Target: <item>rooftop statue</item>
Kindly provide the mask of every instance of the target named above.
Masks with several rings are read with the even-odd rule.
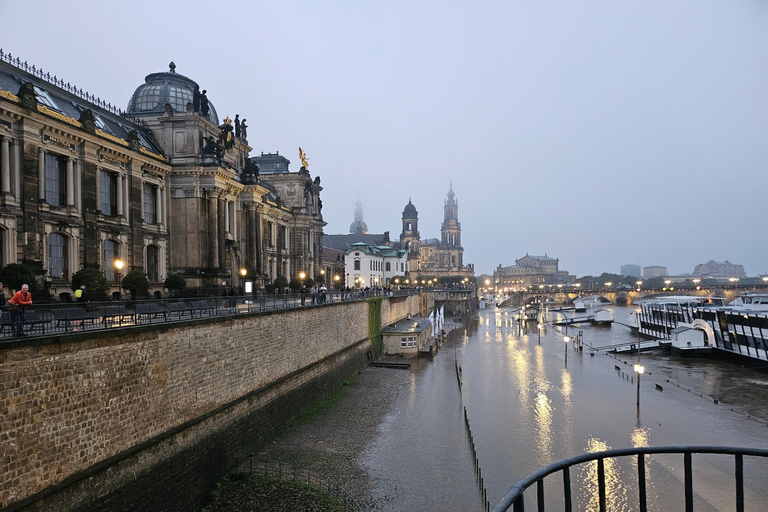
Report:
[[[299,147],[299,155],[302,165],[305,169],[308,168],[308,159],[305,154],[301,147]]]
[[[220,127],[221,131],[219,135],[219,142],[224,149],[228,150],[234,147],[235,142],[235,138],[233,134],[233,128],[231,119],[228,116],[224,118],[224,122]]]

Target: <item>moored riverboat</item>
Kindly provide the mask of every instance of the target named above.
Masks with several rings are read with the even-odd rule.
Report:
[[[596,310],[592,321],[593,325],[600,326],[610,326],[613,322],[613,318],[612,314],[609,310],[602,309]]]
[[[715,356],[736,356],[750,360],[768,361],[768,310],[758,309],[750,309],[749,305],[762,306],[762,298],[756,303],[742,300],[735,304],[725,304],[725,299],[713,297],[666,296],[645,301],[631,317],[635,329],[641,336],[662,340],[662,344],[676,353],[683,355],[699,356],[711,354]]]

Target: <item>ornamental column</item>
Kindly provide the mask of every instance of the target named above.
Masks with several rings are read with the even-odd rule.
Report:
[[[82,164],[81,159],[77,159],[76,163],[75,174],[75,204],[78,212],[82,213]],[[97,201],[100,201],[100,197],[98,197]],[[98,182],[98,176],[97,179]]]
[[[208,248],[208,267],[213,269],[218,267],[218,255],[219,251],[218,244],[218,199],[215,193],[215,189],[208,189],[208,208],[209,212],[208,219],[208,238],[207,242]]]
[[[0,191],[5,195],[9,195],[11,190],[10,161],[10,142],[8,137],[2,137],[0,144]]]
[[[45,182],[45,158],[46,152],[41,146],[38,151],[38,169],[39,191],[39,200],[44,203],[46,199],[45,189],[46,191]]]
[[[14,139],[13,144],[13,177],[14,197],[19,201],[21,197],[20,190],[20,167],[21,169],[20,160],[20,150],[19,143],[18,139]]]
[[[156,224],[160,225],[164,224],[163,219],[162,190],[160,186],[156,186],[154,189],[155,197],[155,220]]]
[[[75,206],[74,193],[74,165],[73,158],[68,157],[66,161],[66,206]]]
[[[228,212],[227,203],[223,196],[223,191],[220,191],[216,196],[216,198],[218,205],[219,216],[217,228],[218,254],[218,265],[221,271],[226,270],[226,227],[225,223]]]
[[[123,188],[123,176],[118,173],[116,177],[116,189],[117,215],[121,217],[124,215]]]

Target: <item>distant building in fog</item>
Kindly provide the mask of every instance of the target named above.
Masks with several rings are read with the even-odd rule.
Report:
[[[633,264],[627,264],[621,266],[620,274],[624,276],[642,277],[642,270],[641,266]]]
[[[709,262],[697,265],[694,269],[692,273],[693,276],[708,278],[739,278],[746,277],[746,274],[743,265],[740,265],[731,263],[727,260],[723,262],[717,262],[710,260]]]
[[[506,288],[525,287],[543,284],[571,284],[574,280],[574,276],[569,275],[568,271],[559,269],[559,259],[546,256],[527,255],[515,261],[515,265],[506,267],[499,266],[494,272],[492,282],[496,288]]]
[[[649,266],[643,267],[642,272],[642,278],[647,279],[658,277],[667,277],[667,268],[664,266],[651,265],[653,266]]]

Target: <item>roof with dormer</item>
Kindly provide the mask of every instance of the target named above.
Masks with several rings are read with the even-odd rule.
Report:
[[[95,135],[129,148],[128,134],[136,130],[141,151],[164,161],[163,151],[154,139],[149,129],[142,120],[134,118],[110,103],[42,70],[0,50],[0,98],[16,103],[20,103],[18,95],[20,88],[27,83],[32,83],[38,104],[38,111],[44,115],[66,123],[80,129],[85,129],[80,121],[85,110],[90,110],[93,114],[96,129]]]

